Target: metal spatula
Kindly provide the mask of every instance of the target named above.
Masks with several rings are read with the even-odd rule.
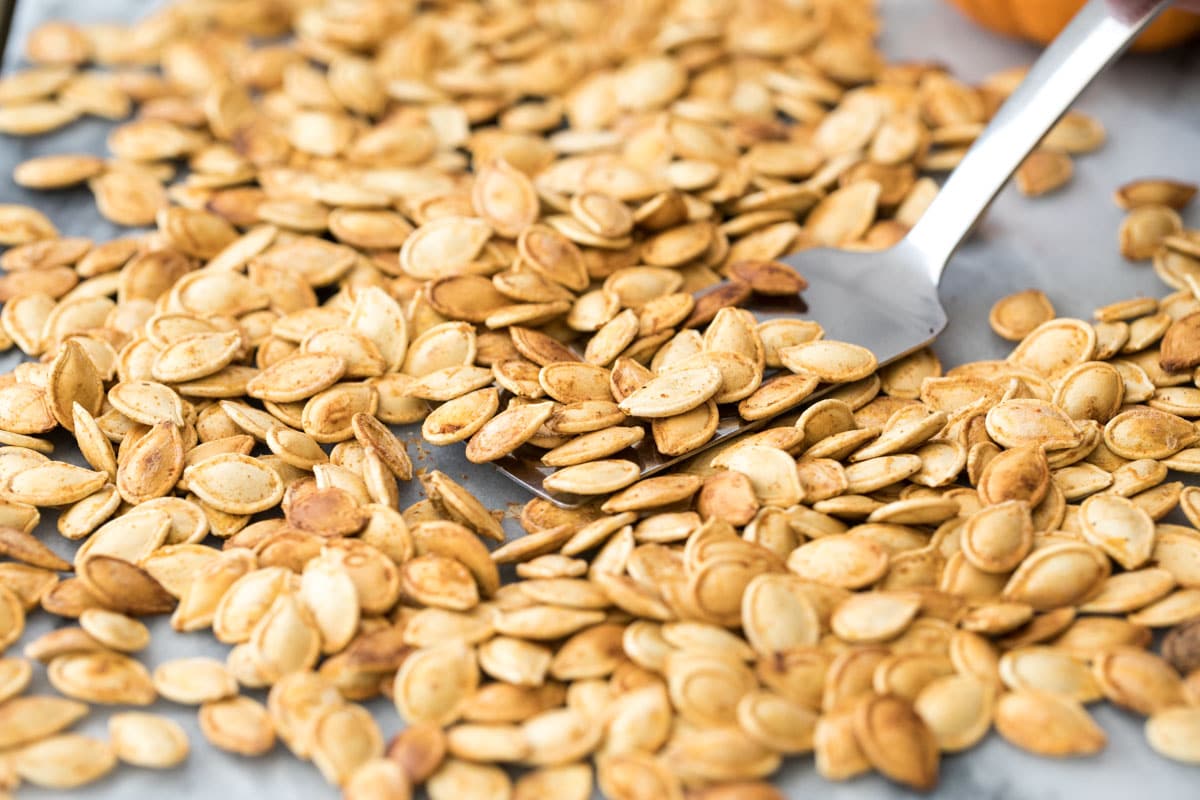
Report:
[[[829,338],[860,344],[875,353],[881,366],[931,343],[948,321],[938,298],[938,281],[950,258],[1018,166],[1093,79],[1105,69],[1168,4],[1167,0],[1148,3],[1145,11],[1128,17],[1118,16],[1105,0],[1090,0],[1033,65],[1021,85],[999,109],[919,221],[897,245],[879,253],[856,253],[825,249],[804,251],[784,260],[810,281],[803,295],[805,310],[750,307],[760,321],[785,316],[817,319]],[[715,436],[701,449],[674,458],[658,453],[650,437],[620,457],[638,463],[644,478],[743,433],[783,420],[744,421],[731,409],[723,412]],[[577,506],[589,498],[548,493],[542,480],[555,470],[520,450],[496,463],[507,475],[537,495],[563,506]]]

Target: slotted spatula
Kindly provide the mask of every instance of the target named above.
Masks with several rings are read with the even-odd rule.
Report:
[[[810,286],[803,292],[804,310],[749,307],[760,321],[786,316],[816,319],[823,326],[826,338],[861,344],[875,353],[881,366],[931,343],[948,321],[938,297],[938,281],[948,261],[1011,175],[1080,94],[1170,2],[1147,2],[1144,10],[1128,16],[1116,14],[1105,0],[1090,0],[1033,65],[1022,83],[1000,108],[949,178],[920,220],[896,246],[878,253],[858,253],[824,249],[804,251],[783,260],[807,278]],[[618,457],[636,462],[645,478],[736,436],[796,415],[799,408],[782,417],[746,423],[731,409],[724,409],[715,435],[703,448],[675,458],[658,453],[650,437]],[[589,498],[551,493],[544,488],[543,479],[554,471],[524,449],[495,463],[503,472],[532,492],[562,506],[577,506]],[[820,397],[817,392],[805,404]]]

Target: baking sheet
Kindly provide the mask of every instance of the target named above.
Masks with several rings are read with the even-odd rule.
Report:
[[[996,298],[1025,287],[1045,290],[1061,314],[1088,316],[1094,306],[1139,294],[1161,296],[1167,293],[1148,265],[1126,263],[1116,251],[1116,232],[1122,215],[1108,197],[1122,181],[1151,174],[1200,181],[1200,47],[1160,56],[1127,58],[1099,80],[1078,105],[1106,125],[1111,139],[1100,152],[1078,159],[1074,181],[1058,194],[1031,201],[1006,188],[980,230],[947,268],[940,291],[951,322],[935,348],[946,365],[1006,355],[1010,346],[989,332],[985,315]],[[944,758],[936,798],[1051,800],[1076,796],[1097,800],[1196,796],[1200,789],[1200,770],[1154,756],[1143,740],[1141,718],[1101,703],[1091,709],[1110,737],[1109,747],[1097,757],[1057,762],[1020,753],[994,735],[972,752]],[[312,765],[295,760],[281,745],[267,758],[246,759],[215,750],[201,737],[193,709],[160,702],[151,708],[180,722],[188,733],[194,750],[184,766],[164,773],[125,766],[74,795],[109,800],[146,797],[313,800],[338,796]],[[932,0],[883,0],[883,47],[890,60],[938,60],[968,80],[1032,60],[1036,52],[1027,45],[991,37]],[[12,165],[36,154],[103,151],[109,124],[87,119],[51,135],[32,140],[0,139],[0,202],[24,202],[46,211],[64,234],[107,239],[119,233],[99,217],[86,190],[34,194],[12,184]],[[26,33],[41,20],[63,18],[84,22],[135,20],[158,4],[147,0],[21,0],[5,68],[17,63]],[[808,758],[789,759],[776,780],[789,797],[816,796],[838,800],[905,797],[912,794],[874,775],[837,785],[823,781]],[[458,448],[424,448],[420,467],[439,468],[463,482],[489,507],[513,509],[527,499],[521,490],[489,468],[468,464]],[[172,658],[202,654],[223,659],[228,649],[205,634],[178,635],[163,618],[151,621],[152,645],[138,657],[150,668]],[[368,703],[387,738],[402,726],[389,701]],[[24,642],[66,622],[45,613],[34,613]],[[42,525],[46,542],[68,558],[73,547],[54,532],[52,513]],[[103,735],[108,712],[98,706],[77,730]],[[64,794],[22,786],[20,797],[49,798]],[[419,486],[402,487],[402,505],[419,499]],[[53,692],[40,669],[31,691]],[[19,359],[11,353],[0,357],[0,367],[8,372]],[[1194,209],[1187,215],[1191,225],[1200,226],[1200,217]]]

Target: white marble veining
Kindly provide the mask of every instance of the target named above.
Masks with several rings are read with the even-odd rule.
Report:
[[[1126,264],[1116,252],[1116,233],[1121,214],[1108,198],[1117,183],[1149,173],[1200,181],[1200,47],[1160,56],[1127,59],[1098,81],[1079,105],[1106,124],[1111,140],[1102,151],[1078,160],[1075,179],[1063,192],[1033,201],[1006,189],[977,235],[951,263],[943,279],[942,296],[952,321],[936,348],[946,364],[1003,356],[1009,347],[987,330],[986,310],[1001,295],[1033,285],[1045,289],[1061,313],[1087,316],[1095,305],[1138,294],[1166,294],[1148,265]],[[941,784],[931,797],[970,800],[1128,800],[1132,798],[1187,798],[1200,796],[1200,771],[1155,757],[1143,740],[1141,720],[1101,703],[1093,711],[1111,738],[1106,752],[1093,758],[1057,762],[1022,754],[993,735],[981,748],[943,760]],[[269,757],[252,761],[214,751],[200,736],[193,710],[161,702],[153,707],[182,723],[193,743],[193,754],[184,767],[163,773],[122,766],[110,777],[76,795],[105,800],[152,797],[237,800],[312,800],[337,796],[312,766],[296,761],[280,747]],[[978,79],[992,70],[1029,62],[1035,53],[1030,46],[990,37],[933,0],[883,0],[885,23],[883,47],[891,59],[941,60],[968,79]],[[15,186],[9,177],[12,165],[34,153],[102,151],[107,124],[88,120],[37,140],[0,139],[0,202],[27,202],[47,211],[65,234],[108,237],[114,230],[98,216],[86,192],[30,193]],[[38,21],[59,16],[84,21],[135,19],[156,4],[147,0],[20,0],[6,63],[15,64],[25,33]],[[777,778],[789,797],[819,797],[834,800],[884,800],[909,795],[876,775],[834,786],[817,777],[810,758],[792,759]],[[436,453],[436,465],[469,485],[492,508],[525,501],[518,489],[490,469],[467,464],[456,447]],[[223,658],[226,648],[204,635],[175,635],[163,619],[153,621],[153,645],[140,657],[151,667],[169,658],[200,654]],[[398,731],[401,722],[388,702],[370,703],[386,737]],[[48,631],[56,621],[43,612],[32,617],[27,637]],[[102,734],[106,713],[97,709],[79,728]],[[21,797],[50,798],[61,794],[22,788]],[[45,537],[60,553],[70,553],[64,541],[53,535]],[[408,486],[401,502],[415,501],[418,489]],[[51,691],[40,673],[33,690]],[[1200,227],[1200,211],[1189,211],[1190,222]],[[9,355],[0,365],[9,370],[15,360]]]

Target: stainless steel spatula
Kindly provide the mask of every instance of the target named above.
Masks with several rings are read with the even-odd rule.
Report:
[[[1105,0],[1090,0],[1033,65],[1022,83],[1000,108],[918,222],[898,245],[879,253],[858,253],[824,249],[803,251],[784,260],[810,281],[803,295],[804,310],[750,307],[760,321],[786,316],[819,320],[827,338],[863,345],[875,353],[881,366],[931,343],[948,321],[938,298],[938,281],[950,258],[1018,166],[1095,77],[1101,73],[1168,4],[1167,0],[1148,3],[1144,11],[1127,18],[1116,14]],[[780,419],[745,422],[733,409],[724,409],[715,435],[703,448],[675,458],[658,453],[650,437],[620,457],[638,463],[644,478],[742,433],[752,431]],[[505,473],[532,492],[563,506],[579,505],[588,498],[549,493],[543,486],[543,478],[555,471],[521,450],[496,463]]]

